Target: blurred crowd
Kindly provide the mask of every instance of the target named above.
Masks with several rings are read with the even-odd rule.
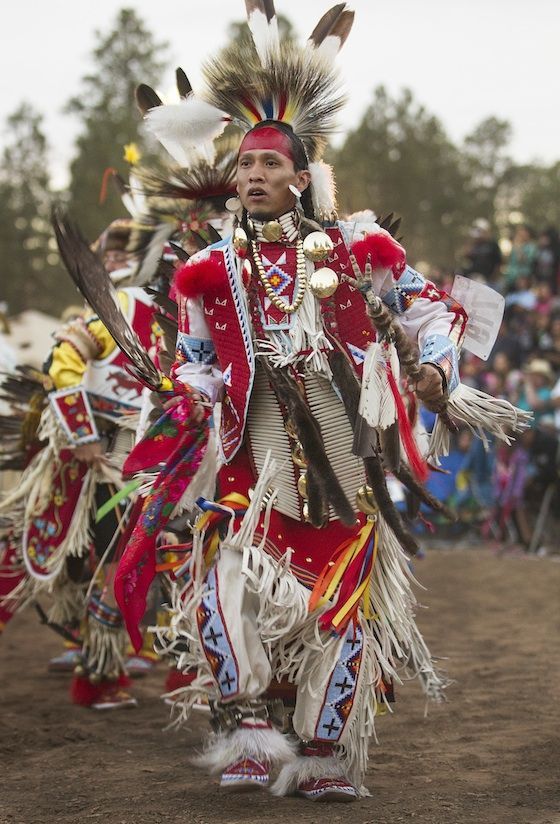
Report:
[[[467,352],[463,354],[461,365],[462,382],[508,400],[520,408],[534,410],[533,426],[516,441],[513,450],[491,442],[487,446],[466,430],[454,438],[453,450],[443,464],[449,475],[432,475],[433,490],[455,505],[460,517],[456,532],[467,531],[471,537],[490,538],[542,554],[556,550],[554,515],[559,511],[560,375],[560,240],[558,231],[551,226],[536,233],[531,226],[519,225],[513,229],[509,254],[503,253],[486,220],[478,219],[473,226],[461,257],[460,274],[487,284],[505,296],[505,314],[492,354],[486,362]],[[452,279],[442,276],[438,278],[443,287],[451,289]],[[430,426],[429,415],[425,422]]]

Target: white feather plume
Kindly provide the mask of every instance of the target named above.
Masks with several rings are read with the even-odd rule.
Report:
[[[334,63],[342,44],[341,38],[335,35],[333,36],[327,36],[316,50],[316,53],[322,57],[326,62],[330,64]]]
[[[147,114],[145,119],[149,130],[159,141],[174,159],[182,166],[190,166],[192,162],[192,150],[203,145],[207,146],[216,138],[221,135],[231,118],[226,114],[205,101],[191,95],[179,104],[160,106],[150,110]]]
[[[137,176],[132,171],[129,175],[129,191],[121,196],[122,201],[132,218],[136,220],[140,220],[150,214],[150,210],[143,189],[142,185]]]
[[[386,361],[389,360],[396,380],[399,380],[399,371],[398,358],[394,347],[391,343],[389,351],[385,351],[383,345],[378,343],[372,343],[367,350],[364,362],[362,386],[359,405],[359,415],[365,419],[369,426],[383,430],[391,426],[397,420],[397,413],[394,398],[387,378]]]
[[[324,220],[328,220],[332,218],[336,211],[336,184],[332,167],[328,164],[322,161],[309,163],[309,170],[311,174],[311,191],[314,209],[317,216]]]
[[[276,14],[269,20],[263,8],[253,6],[252,2],[247,4],[247,21],[256,50],[262,65],[265,66],[268,62],[270,55],[279,49],[279,38],[277,20]]]

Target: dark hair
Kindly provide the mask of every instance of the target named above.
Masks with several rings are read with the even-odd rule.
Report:
[[[296,173],[297,172],[309,169],[309,162],[303,142],[295,133],[290,125],[281,121],[271,120],[262,120],[255,125],[251,131],[255,131],[261,128],[268,127],[272,127],[283,133],[290,141],[292,153],[292,159]],[[302,194],[301,199],[301,205],[305,216],[311,220],[316,220],[315,216],[311,194],[311,188],[309,185]]]

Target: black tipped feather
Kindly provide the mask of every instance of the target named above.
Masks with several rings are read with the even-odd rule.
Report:
[[[172,317],[176,320],[178,316],[178,304],[165,294],[153,288],[147,287],[145,291],[151,296],[155,303],[159,305],[163,309]]]
[[[209,244],[207,240],[200,234],[192,230],[191,231],[191,236],[198,250],[202,251],[207,248]]]
[[[316,47],[320,46],[325,39],[330,34],[333,27],[346,7],[346,2],[335,5],[322,16],[310,35],[309,39],[314,46]]]
[[[136,90],[136,100],[139,108],[144,116],[150,109],[163,105],[161,100],[155,91],[149,86],[145,84],[140,84]]]
[[[183,262],[187,262],[191,256],[178,244],[173,241],[170,241],[169,244],[175,253],[178,259]]]
[[[192,86],[186,74],[182,68],[178,67],[176,70],[176,83],[178,92],[181,98],[185,98],[189,97],[193,92]]]

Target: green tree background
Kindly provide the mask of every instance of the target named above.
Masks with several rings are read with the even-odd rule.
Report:
[[[479,216],[491,220],[498,234],[506,235],[511,214],[538,227],[560,224],[560,162],[550,165],[516,165],[507,153],[512,131],[508,123],[491,116],[477,125],[461,142],[452,141],[443,123],[406,89],[394,95],[381,86],[375,89],[359,123],[347,132],[343,144],[327,153],[336,170],[340,214],[370,208],[380,215],[392,211],[403,217],[402,231],[410,260],[450,271],[457,265],[470,223]],[[149,154],[134,101],[134,87],[141,81],[157,87],[167,63],[167,44],[155,41],[145,24],[133,9],[123,8],[105,32],[95,32],[90,71],[81,80],[78,92],[67,102],[66,114],[79,119],[80,127],[70,168],[69,190],[54,193],[49,176],[48,147],[43,130],[41,113],[24,102],[6,121],[0,167],[0,251],[2,263],[2,297],[12,315],[30,306],[57,314],[74,298],[57,256],[49,225],[49,212],[52,199],[63,200],[86,235],[93,240],[111,220],[124,213],[119,198],[111,189],[105,203],[98,204],[103,172],[114,166],[126,177],[128,169],[123,157],[123,146],[133,141]],[[235,42],[248,36],[246,23],[232,24],[228,39]],[[291,22],[284,17],[279,21],[283,37],[295,36]]]
[[[116,192],[110,188],[105,203],[99,204],[99,195],[104,171],[109,167],[117,168],[126,178],[128,169],[123,157],[123,147],[132,141],[142,145],[141,118],[134,102],[134,90],[141,81],[153,86],[158,84],[166,65],[165,56],[167,43],[156,43],[144,23],[132,9],[124,9],[119,12],[113,29],[107,34],[96,32],[96,44],[93,51],[93,71],[82,78],[80,92],[69,101],[65,111],[78,117],[81,123],[81,130],[76,142],[76,154],[70,166],[71,177],[68,208],[88,238],[96,238],[111,220],[122,214],[122,205]]]
[[[50,225],[50,203],[51,195],[48,171],[48,147],[42,124],[43,116],[27,103],[23,103],[8,117],[6,125],[9,139],[3,151],[0,166],[0,256],[2,271],[2,298],[7,304],[11,314],[16,314],[29,307],[49,312],[54,305],[68,303],[68,277],[60,263]]]

